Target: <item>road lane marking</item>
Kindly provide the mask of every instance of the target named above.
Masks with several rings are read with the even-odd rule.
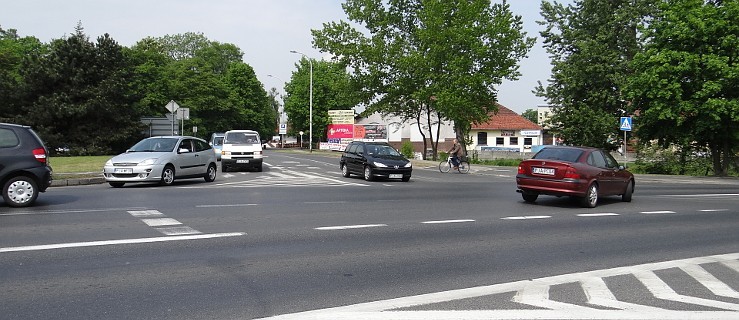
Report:
[[[149,226],[153,227],[166,226],[176,225],[180,225],[183,224],[175,219],[169,218],[150,218],[148,219],[141,219],[143,222]]]
[[[208,208],[227,207],[234,207],[253,206],[258,206],[259,204],[252,203],[249,203],[245,204],[231,204],[211,205],[196,205],[197,208]]]
[[[538,219],[544,219],[551,218],[551,216],[541,215],[543,216],[515,216],[499,218],[502,220],[519,220]]]
[[[186,226],[180,226],[176,227],[172,227],[156,228],[158,231],[168,236],[184,235],[197,234],[201,234],[202,232],[196,230],[190,227]]]
[[[343,204],[348,202],[346,201],[316,201],[312,202],[303,202],[306,204]]]
[[[615,213],[592,213],[590,214],[579,214],[576,216],[583,217],[595,217],[612,216],[619,216],[619,214]]]
[[[128,211],[128,213],[135,217],[155,216],[160,216],[164,214],[157,210],[137,210],[135,211]]]
[[[379,227],[383,227],[388,226],[385,224],[369,224],[365,225],[357,225],[337,226],[333,226],[321,227],[313,228],[316,230],[342,230],[351,229],[368,228]]]
[[[18,212],[4,213],[0,216],[28,215],[54,214],[79,213],[87,213],[110,212],[118,211],[137,210],[144,210],[145,208],[134,207],[132,208],[120,208],[98,209],[80,209],[58,210],[46,210],[38,211]]]
[[[425,221],[420,223],[427,224],[438,224],[455,223],[474,222],[476,221],[472,219],[458,219],[456,220],[447,220],[429,221]]]
[[[698,211],[702,212],[724,212],[729,210],[727,209],[703,209]]]
[[[735,196],[739,196],[739,194],[735,193],[729,193],[725,194],[698,194],[678,195],[660,195],[658,196],[665,197],[684,197],[688,198],[695,197],[714,197]]]
[[[590,271],[489,285],[402,297],[274,316],[261,319],[287,320],[310,319],[406,319],[417,320],[454,319],[618,319],[644,320],[667,319],[737,319],[737,312],[724,310],[736,310],[739,305],[732,303],[702,299],[692,300],[703,305],[709,305],[724,309],[717,311],[697,311],[669,310],[651,306],[618,301],[608,288],[602,279],[618,276],[646,273],[679,267],[718,262],[735,266],[739,265],[739,252],[721,255],[709,256]],[[527,303],[532,302],[538,305],[542,304],[555,309],[551,310],[512,309],[498,310],[428,310],[427,306],[442,303],[489,296],[514,292]],[[616,308],[616,310],[604,310],[552,300],[548,297],[548,287],[569,283],[581,283],[590,303],[602,306]],[[661,294],[664,294],[659,281],[649,284]],[[412,310],[415,306],[424,310]],[[687,297],[690,301],[694,297]]]
[[[676,213],[675,211],[663,210],[661,211],[643,211],[639,213],[646,214],[671,214]]]
[[[47,250],[67,248],[73,248],[99,246],[103,246],[125,244],[135,244],[161,242],[175,241],[208,239],[226,237],[233,237],[246,235],[246,233],[240,232],[233,233],[227,233],[205,234],[178,236],[169,236],[131,239],[109,240],[85,242],[67,243],[40,245],[13,247],[0,248],[0,253],[9,252],[32,251]]]

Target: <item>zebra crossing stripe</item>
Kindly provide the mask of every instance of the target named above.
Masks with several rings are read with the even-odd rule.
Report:
[[[644,284],[647,288],[656,298],[675,301],[692,304],[712,307],[725,310],[739,311],[739,304],[728,303],[720,301],[711,300],[695,297],[681,295],[676,292],[670,287],[651,270],[641,270],[633,272],[633,274],[638,280]]]

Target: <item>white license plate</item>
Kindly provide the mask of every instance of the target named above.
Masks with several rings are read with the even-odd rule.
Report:
[[[555,169],[551,168],[545,168],[533,167],[532,170],[532,172],[536,174],[549,175],[554,175],[555,173]]]
[[[250,160],[236,160],[236,163],[249,163]]]
[[[131,168],[115,168],[114,171],[115,174],[129,174],[133,173],[133,169]]]
[[[403,177],[403,175],[401,174],[391,174],[390,173],[389,178],[394,179],[399,179]]]

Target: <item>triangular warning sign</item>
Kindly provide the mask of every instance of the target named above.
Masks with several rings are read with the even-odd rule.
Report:
[[[620,127],[620,129],[625,130],[631,130],[631,124],[629,120],[629,118],[623,118],[623,121]]]

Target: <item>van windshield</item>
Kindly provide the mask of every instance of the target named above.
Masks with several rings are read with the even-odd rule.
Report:
[[[215,137],[212,142],[213,146],[219,146],[223,144],[224,137]]]
[[[234,132],[232,133],[227,133],[225,137],[224,143],[229,144],[259,144],[259,140],[258,135],[252,133]]]

